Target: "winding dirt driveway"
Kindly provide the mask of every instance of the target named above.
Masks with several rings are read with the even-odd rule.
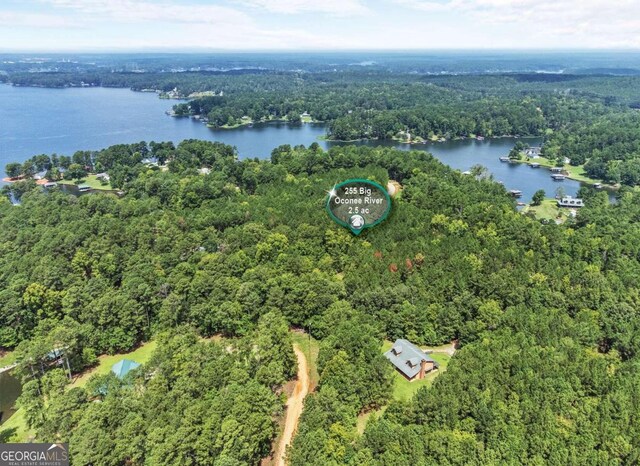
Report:
[[[303,409],[303,401],[309,391],[310,381],[306,357],[297,345],[294,345],[294,349],[298,362],[298,371],[296,384],[293,392],[291,396],[287,401],[286,418],[284,428],[276,453],[276,466],[285,466],[286,447],[291,444],[298,425],[299,418]]]

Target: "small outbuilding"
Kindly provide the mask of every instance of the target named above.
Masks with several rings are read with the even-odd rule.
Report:
[[[422,350],[407,340],[403,339],[397,339],[390,350],[384,353],[385,356],[406,379],[410,381],[423,379],[427,373],[431,372],[439,367],[438,363],[430,357]]]
[[[139,367],[141,365],[133,360],[124,359],[119,361],[112,366],[111,370],[119,379],[123,379],[129,372]]]

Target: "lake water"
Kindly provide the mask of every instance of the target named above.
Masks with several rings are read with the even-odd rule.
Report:
[[[21,392],[20,382],[8,372],[0,373],[0,425],[4,423],[15,411],[14,407],[15,401]]]
[[[100,149],[114,144],[144,141],[179,141],[192,138],[220,141],[237,147],[241,158],[251,157],[268,158],[273,148],[282,144],[307,145],[317,141],[324,149],[341,143],[318,140],[326,131],[324,125],[316,124],[290,125],[283,123],[262,124],[230,130],[211,130],[201,123],[188,118],[171,118],[164,113],[177,102],[159,99],[156,94],[134,92],[127,89],[92,88],[51,89],[14,87],[0,84],[0,171],[8,162],[25,160],[33,155],[42,153],[72,155],[74,151]],[[543,189],[551,197],[560,185],[568,195],[574,195],[581,184],[571,180],[553,182],[547,169],[532,169],[526,165],[503,163],[497,159],[508,153],[515,141],[509,138],[482,141],[466,140],[412,146],[386,141],[356,142],[360,145],[385,145],[404,149],[427,150],[446,164],[464,171],[477,163],[486,166],[497,180],[503,182],[508,189],[520,189],[523,193],[522,201],[528,201],[536,190]],[[530,139],[529,144],[538,144],[540,140]]]

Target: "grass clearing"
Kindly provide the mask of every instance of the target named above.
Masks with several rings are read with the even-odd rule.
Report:
[[[148,361],[157,345],[156,341],[151,341],[142,345],[132,352],[128,353],[113,355],[103,355],[98,358],[99,362],[97,366],[89,369],[78,375],[69,388],[84,386],[91,376],[95,374],[103,375],[108,373],[113,365],[122,359],[129,359],[142,364]],[[18,409],[11,418],[0,427],[0,442],[5,441],[25,442],[34,437],[35,433],[28,428],[24,417],[24,413],[22,409]],[[4,361],[8,354],[1,359]]]
[[[394,386],[392,396],[395,401],[409,401],[421,387],[430,387],[435,379],[446,370],[451,357],[446,351],[450,348],[450,345],[443,345],[439,347],[428,348],[427,351],[434,351],[427,354],[439,364],[439,369],[427,374],[424,379],[410,382],[394,368]],[[370,418],[374,415],[379,416],[383,414],[387,407],[385,406],[380,409],[360,414],[358,417],[356,426],[359,433],[363,433]],[[386,352],[392,348],[393,342],[384,339],[382,346],[381,351]]]
[[[562,168],[568,175],[568,178],[588,184],[600,183],[604,186],[611,188],[616,188],[616,186],[606,183],[601,180],[592,178],[587,175],[584,170],[584,165],[574,166],[566,163]],[[539,163],[543,167],[549,168],[556,167],[556,162],[543,157],[539,157],[535,158],[524,158],[517,162],[522,163]]]
[[[357,419],[356,427],[358,432],[361,436],[363,434],[367,424],[372,417],[374,416],[377,418],[381,417],[387,409],[387,406],[383,406],[383,407],[377,410],[369,411],[365,413],[360,414]]]
[[[102,375],[109,373],[113,365],[122,359],[129,359],[141,364],[147,362],[150,358],[157,345],[156,341],[150,341],[142,345],[135,350],[129,353],[118,354],[114,355],[103,355],[98,358],[98,365],[79,374],[70,386],[71,388],[84,386],[90,377],[95,374]]]
[[[235,123],[230,125],[228,124],[221,125],[220,128],[225,129],[234,129],[246,126],[252,124],[253,124],[253,120],[247,116],[243,116],[239,121]]]
[[[35,433],[28,428],[24,416],[24,412],[22,409],[18,409],[0,428],[0,443],[16,442],[21,443],[27,442],[30,439],[35,437]]]
[[[557,207],[557,199],[546,199],[538,206],[527,205],[522,211],[524,213],[533,213],[538,220],[545,219],[552,221],[561,220],[563,223],[569,216],[569,209]]]
[[[58,181],[59,184],[70,185],[75,185],[77,186],[82,185],[86,185],[90,187],[95,190],[113,190],[110,184],[103,185],[101,181],[96,178],[98,177],[94,174],[91,174],[80,180],[64,180]]]
[[[16,361],[17,356],[15,351],[11,351],[6,353],[0,357],[0,368],[11,365]]]
[[[446,371],[447,366],[451,358],[448,354],[442,353],[433,353],[428,355],[433,358],[440,365],[439,369],[426,374],[424,379],[420,380],[409,381],[396,370],[394,374],[394,382],[393,399],[400,401],[409,401],[421,387],[430,387],[433,382],[442,372]]]

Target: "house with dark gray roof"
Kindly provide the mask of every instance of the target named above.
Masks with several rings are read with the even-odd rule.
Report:
[[[391,349],[383,354],[395,367],[401,374],[410,381],[423,379],[426,374],[438,368],[438,363],[430,357],[422,350],[407,340],[403,339],[396,340]]]

